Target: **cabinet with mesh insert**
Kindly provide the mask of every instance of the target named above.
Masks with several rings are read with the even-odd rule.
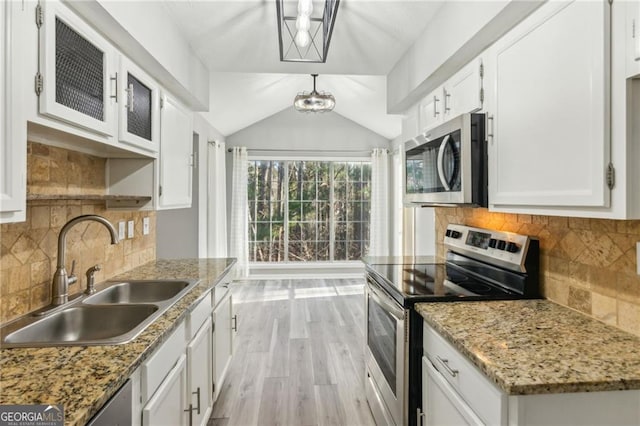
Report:
[[[119,118],[119,141],[154,152],[158,152],[159,136],[159,89],[157,83],[141,69],[125,57],[121,55],[120,62],[120,68],[118,74]]]
[[[110,136],[115,133],[115,96],[112,97],[112,78],[116,72],[114,63],[115,53],[113,47],[90,26],[59,2],[41,2],[40,39],[40,72],[36,79],[36,93],[39,93],[39,113],[58,119],[92,131],[99,134]]]

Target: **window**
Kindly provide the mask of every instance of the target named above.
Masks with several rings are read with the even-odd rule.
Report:
[[[368,247],[369,234],[371,167],[369,162],[291,161],[249,160],[248,181],[249,230],[249,260],[255,262],[340,261],[361,259]]]

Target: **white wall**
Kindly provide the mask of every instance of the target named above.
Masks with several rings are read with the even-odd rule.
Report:
[[[290,107],[231,135],[226,137],[227,147],[244,146],[250,149],[279,149],[286,150],[293,154],[301,150],[335,150],[340,151],[359,150],[364,152],[358,153],[345,153],[339,155],[348,156],[369,156],[372,149],[378,147],[389,147],[389,140],[334,112],[313,114],[301,113]],[[326,155],[331,156],[336,153]]]
[[[502,0],[498,1],[448,1],[440,8],[424,31],[396,64],[389,74],[387,81],[387,110],[390,114],[403,112],[441,84],[450,76],[479,54],[521,20],[542,4],[543,0]]]

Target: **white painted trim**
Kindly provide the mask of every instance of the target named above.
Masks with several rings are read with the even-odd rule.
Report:
[[[311,275],[307,274],[272,274],[262,275],[258,274],[254,275],[250,274],[249,276],[244,278],[243,281],[248,281],[282,279],[364,279],[364,270],[362,274],[350,273],[351,274],[344,273],[340,273],[330,274],[332,273],[322,274],[318,275],[318,274]]]
[[[263,160],[280,161],[320,161],[343,162],[371,162],[371,157],[356,156],[352,157],[333,156],[329,157],[321,156],[311,156],[307,155],[303,156],[289,155],[280,155],[272,153],[271,154],[259,155],[248,155],[248,161],[259,161]]]
[[[275,270],[280,269],[316,269],[329,268],[334,270],[340,268],[355,268],[360,267],[364,268],[364,263],[360,261],[337,261],[329,262],[331,261],[323,262],[320,261],[316,262],[249,262],[249,268],[260,269],[271,269]]]

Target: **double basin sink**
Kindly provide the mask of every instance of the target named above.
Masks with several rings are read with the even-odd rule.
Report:
[[[0,328],[0,347],[32,347],[65,346],[108,345],[129,342],[150,324],[178,301],[185,294],[197,284],[197,280],[130,280],[132,281],[107,282],[102,285],[103,289],[91,295],[84,295],[60,307],[23,317]]]

